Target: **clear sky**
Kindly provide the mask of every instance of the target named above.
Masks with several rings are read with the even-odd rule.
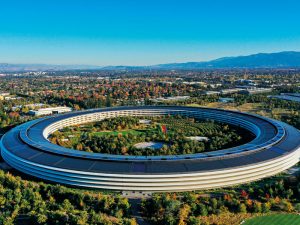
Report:
[[[172,62],[201,61],[226,56],[245,55],[260,52],[273,52],[291,50],[300,51],[300,0],[294,0],[135,0],[0,0],[0,62],[11,63],[85,64],[100,65],[147,65]]]

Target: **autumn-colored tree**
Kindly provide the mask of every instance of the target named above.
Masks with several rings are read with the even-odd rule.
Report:
[[[178,225],[186,225],[188,220],[188,216],[190,212],[190,206],[186,204],[185,204],[180,208],[179,213],[179,220]]]

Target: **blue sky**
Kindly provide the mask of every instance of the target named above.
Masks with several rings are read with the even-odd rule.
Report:
[[[147,65],[172,62],[201,61],[226,56],[245,55],[260,52],[273,52],[289,50],[300,51],[300,1],[292,0],[191,0],[90,0],[0,0],[0,62],[13,63],[85,64],[100,65]]]

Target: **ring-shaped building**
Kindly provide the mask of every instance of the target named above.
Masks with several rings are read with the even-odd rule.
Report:
[[[166,191],[185,191],[201,189],[208,189],[235,185],[260,179],[274,175],[288,169],[299,161],[300,151],[300,132],[293,127],[282,122],[251,114],[218,109],[175,106],[134,106],[130,107],[118,107],[95,109],[75,112],[37,119],[23,124],[12,129],[3,136],[0,143],[2,157],[9,165],[17,170],[29,175],[54,182],[80,187],[96,188],[114,190],[161,192]],[[51,143],[48,138],[51,133],[68,126],[76,125],[98,121],[108,118],[127,116],[159,116],[162,115],[180,115],[203,120],[212,120],[241,127],[248,131],[256,137],[246,144],[231,148],[195,154],[160,156],[130,156],[92,153],[65,148]]]

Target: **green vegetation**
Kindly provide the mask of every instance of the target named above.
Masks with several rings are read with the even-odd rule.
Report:
[[[300,223],[300,217],[299,215],[291,214],[279,214],[277,215],[273,215],[261,216],[250,219],[246,221],[243,225],[299,225]]]
[[[300,113],[299,115],[300,107],[300,103],[298,102],[288,101],[279,99],[269,98],[267,96],[263,95],[253,95],[249,96],[237,95],[235,98],[237,106],[244,104],[245,102],[250,103],[260,104],[260,110],[265,112],[268,116],[284,122],[286,122],[293,126],[294,126],[299,129],[300,129]],[[277,110],[280,109],[282,110]]]
[[[231,224],[231,220],[227,221],[220,219],[221,218],[227,219],[233,215],[245,215],[240,217],[240,219],[249,217],[249,213],[255,215],[263,213],[280,212],[292,213],[300,211],[300,178],[293,180],[278,177],[233,188],[215,191],[186,193],[182,196],[174,193],[155,194],[152,198],[143,201],[143,211],[145,215],[154,224],[227,224]],[[218,223],[213,223],[212,221],[215,217],[219,218]]]
[[[21,118],[18,112],[14,112],[6,113],[1,110],[1,105],[0,107],[0,132],[3,129],[5,131],[13,127],[14,126],[19,124],[23,122],[26,122],[26,119]]]
[[[278,99],[271,99],[261,95],[251,96],[246,97],[241,95],[236,95],[237,102],[233,103],[229,103],[215,102],[205,104],[206,107],[226,109],[227,110],[234,110],[253,113],[272,118],[282,121],[291,125],[300,130],[300,103],[289,101],[282,100]],[[194,104],[188,104],[188,106],[198,107],[204,105]],[[244,99],[243,101],[239,102],[240,97]],[[258,101],[261,100],[262,102]]]
[[[99,194],[87,191],[83,191],[64,187],[64,186],[39,183],[23,180],[8,173],[0,172],[0,224],[10,225],[15,224],[19,221],[19,225],[25,223],[33,225],[38,224],[67,224],[72,225],[79,224],[83,225],[92,224],[125,224],[132,225],[136,224],[135,220],[130,218],[130,205],[127,199],[119,196]]]
[[[53,143],[66,147],[90,152],[129,155],[163,155],[186,154],[198,153],[236,146],[245,143],[253,138],[251,135],[245,135],[247,131],[240,128],[210,121],[199,121],[192,118],[187,118],[179,116],[165,116],[159,117],[146,118],[151,120],[151,124],[145,124],[139,123],[139,118],[129,117],[122,117],[107,119],[94,123],[64,128],[63,130],[54,132],[49,139]],[[134,145],[141,142],[148,142],[151,141],[163,143],[165,144],[159,149],[146,148],[144,149],[136,148]],[[209,140],[197,141],[189,139],[192,136],[206,137]],[[162,132],[161,127],[165,126],[168,131]]]

